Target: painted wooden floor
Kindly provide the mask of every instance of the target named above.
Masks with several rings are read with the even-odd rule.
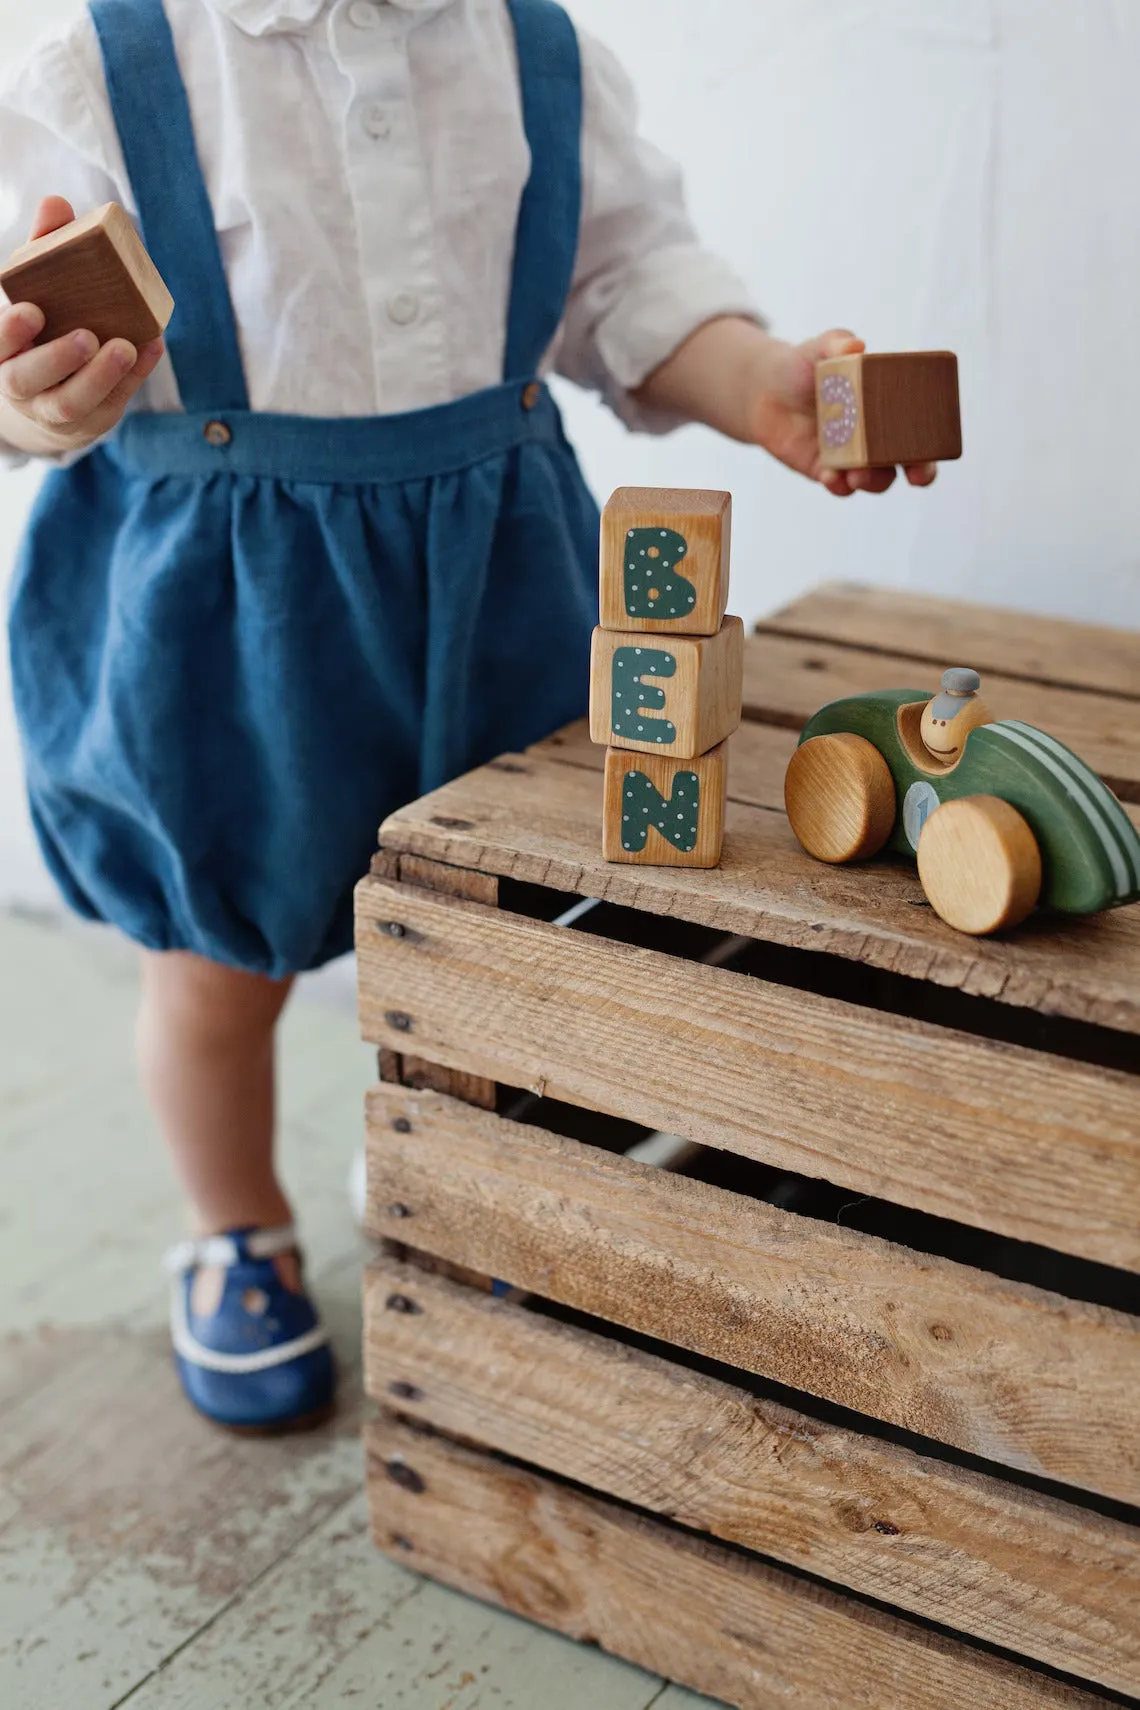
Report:
[[[301,1208],[313,1279],[336,1333],[349,1398],[338,1421],[318,1434],[278,1443],[236,1441],[198,1421],[179,1399],[167,1352],[160,1251],[183,1232],[179,1203],[134,1085],[130,1041],[135,995],[132,960],[114,944],[69,926],[0,915],[0,1705],[25,1710],[290,1710],[303,1706],[388,1710],[697,1710],[708,1701],[421,1580],[381,1558],[369,1544],[361,1496],[358,1280],[364,1249],[351,1224],[343,1184],[360,1126],[360,1096],[373,1071],[345,1000],[295,1003],[287,1022],[283,1087],[285,1167]]]

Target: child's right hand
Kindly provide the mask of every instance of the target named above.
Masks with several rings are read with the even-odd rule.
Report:
[[[87,448],[118,425],[132,397],[156,367],[166,347],[161,337],[138,350],[126,339],[112,339],[100,347],[96,336],[82,329],[38,347],[33,344],[44,328],[44,316],[36,306],[25,303],[11,306],[0,315],[0,396],[6,403],[0,434],[32,452],[76,452]],[[30,236],[34,239],[48,234],[76,218],[70,203],[59,197],[49,197],[41,203]],[[29,432],[11,418],[9,409],[31,426]]]

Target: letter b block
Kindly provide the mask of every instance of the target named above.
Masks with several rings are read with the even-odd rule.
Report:
[[[735,731],[741,720],[744,630],[741,619],[727,616],[716,636],[679,636],[662,641],[632,632],[620,633],[600,628],[594,631],[591,673],[591,738],[598,744],[680,757],[703,755]]]
[[[637,755],[612,747],[607,750],[605,766],[605,799],[603,829],[603,856],[614,862],[705,868],[716,867],[721,855],[727,786],[727,743],[722,743],[708,753],[692,758],[669,758],[658,755]]]
[[[861,468],[956,459],[962,454],[957,365],[954,353],[937,351],[854,355],[824,360],[817,364],[816,379],[820,456],[824,467],[838,469]]]
[[[621,631],[717,635],[727,606],[730,556],[731,496],[723,491],[626,488],[614,493],[603,513],[601,541],[601,621],[603,628]]]

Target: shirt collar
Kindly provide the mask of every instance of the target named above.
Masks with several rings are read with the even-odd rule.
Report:
[[[300,30],[313,22],[332,0],[207,0],[213,8],[229,18],[248,34],[257,36]],[[380,4],[411,12],[441,11],[452,0],[379,0]]]

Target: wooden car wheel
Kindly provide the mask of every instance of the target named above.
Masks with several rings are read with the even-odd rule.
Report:
[[[884,846],[893,828],[897,805],[894,784],[887,762],[871,742],[851,732],[815,736],[799,746],[789,764],[785,781],[785,806],[792,829],[807,852],[823,862],[841,863],[873,856]]]
[[[919,838],[917,852],[918,873],[926,895],[936,913],[951,927],[971,935],[984,935],[1017,925],[1036,905],[1042,884],[1042,863],[1036,837],[1024,817],[1008,803],[991,795],[977,795],[944,803],[927,819]]]

